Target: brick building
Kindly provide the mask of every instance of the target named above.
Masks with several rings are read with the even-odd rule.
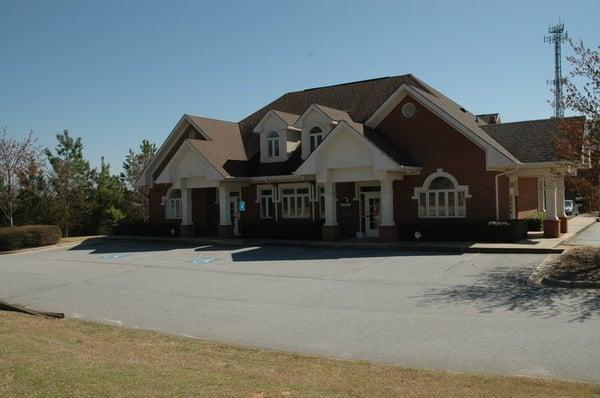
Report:
[[[182,236],[213,235],[223,236],[321,238],[329,240],[343,238],[376,238],[389,241],[404,238],[415,232],[416,225],[433,224],[448,228],[448,239],[452,238],[452,229],[489,221],[521,218],[545,210],[544,233],[553,238],[568,229],[564,210],[564,176],[577,171],[554,152],[554,140],[561,132],[559,120],[552,119],[502,123],[498,114],[474,114],[412,75],[402,75],[287,93],[239,122],[229,122],[188,115],[183,116],[162,145],[137,184],[150,187],[151,222],[179,221]],[[584,129],[584,118],[569,118]]]

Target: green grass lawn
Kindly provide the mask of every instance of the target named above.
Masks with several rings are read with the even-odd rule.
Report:
[[[51,320],[20,314],[0,311],[0,397],[28,397],[103,396],[141,397],[164,396],[247,397],[428,397],[432,396],[459,397],[497,396],[502,397],[571,397],[600,396],[600,385],[564,382],[528,378],[477,375],[413,369],[362,362],[326,359],[201,341],[151,332],[139,331],[74,320]]]

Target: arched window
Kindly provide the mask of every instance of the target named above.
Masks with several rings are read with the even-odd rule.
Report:
[[[278,157],[279,155],[279,133],[275,131],[272,131],[267,137],[267,153],[269,158]]]
[[[168,193],[164,204],[165,206],[165,219],[181,219],[181,189],[171,189]]]
[[[318,127],[313,127],[310,131],[309,136],[310,152],[312,153],[316,148],[323,140],[323,131]]]
[[[468,192],[468,186],[459,185],[457,181],[453,176],[438,169],[438,171],[430,175],[425,181],[422,187],[415,188],[415,195],[412,197],[418,201],[418,216],[421,218],[459,218],[466,217],[466,199],[471,197]]]

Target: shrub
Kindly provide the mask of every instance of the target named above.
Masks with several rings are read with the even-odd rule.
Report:
[[[529,232],[530,231],[541,231],[543,228],[543,222],[545,214],[544,212],[538,212],[534,215],[532,215],[526,218],[525,220],[527,224]]]
[[[112,205],[106,208],[102,214],[102,218],[99,225],[98,232],[101,234],[109,235],[113,233],[113,228],[121,221],[126,217],[121,210],[116,208]]]
[[[21,248],[42,246],[55,244],[59,242],[62,236],[61,230],[58,226],[50,225],[28,225],[24,226],[0,228],[0,251],[16,250]]]

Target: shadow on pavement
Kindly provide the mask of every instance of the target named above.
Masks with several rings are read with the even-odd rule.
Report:
[[[69,249],[71,251],[88,251],[92,254],[108,254],[146,252],[164,252],[176,249],[194,249],[198,253],[220,252],[231,252],[232,262],[274,261],[323,260],[351,258],[422,256],[457,256],[461,253],[444,253],[416,252],[384,249],[386,250],[351,248],[338,248],[270,245],[260,246],[232,246],[228,245],[176,242],[146,241],[124,241],[100,239],[89,239]]]
[[[193,248],[199,246],[196,244],[188,244],[181,242],[170,242],[150,241],[146,242],[140,241],[123,241],[100,239],[88,239],[75,246],[70,248],[69,251],[75,251],[79,250],[84,251],[91,251],[91,254],[120,253],[143,252],[150,252],[154,251],[159,252],[184,248]]]
[[[519,312],[535,316],[549,318],[562,315],[569,317],[571,321],[584,321],[600,314],[600,290],[589,290],[532,286],[528,282],[528,278],[531,272],[530,268],[499,267],[492,271],[484,273],[472,284],[430,289],[426,291],[420,304],[425,306],[437,304],[441,306],[457,303],[473,303],[481,313],[487,313],[497,309]]]
[[[236,248],[235,250],[240,250],[230,254],[233,262],[273,261],[323,260],[330,260],[350,258],[391,257],[414,256],[452,256],[461,255],[458,253],[434,253],[402,251],[369,249],[349,248],[327,248],[313,247],[291,246],[283,246],[267,245],[269,246],[247,247]],[[196,251],[201,252],[205,252],[217,250],[232,250],[232,247],[227,248],[216,246],[197,247]]]

